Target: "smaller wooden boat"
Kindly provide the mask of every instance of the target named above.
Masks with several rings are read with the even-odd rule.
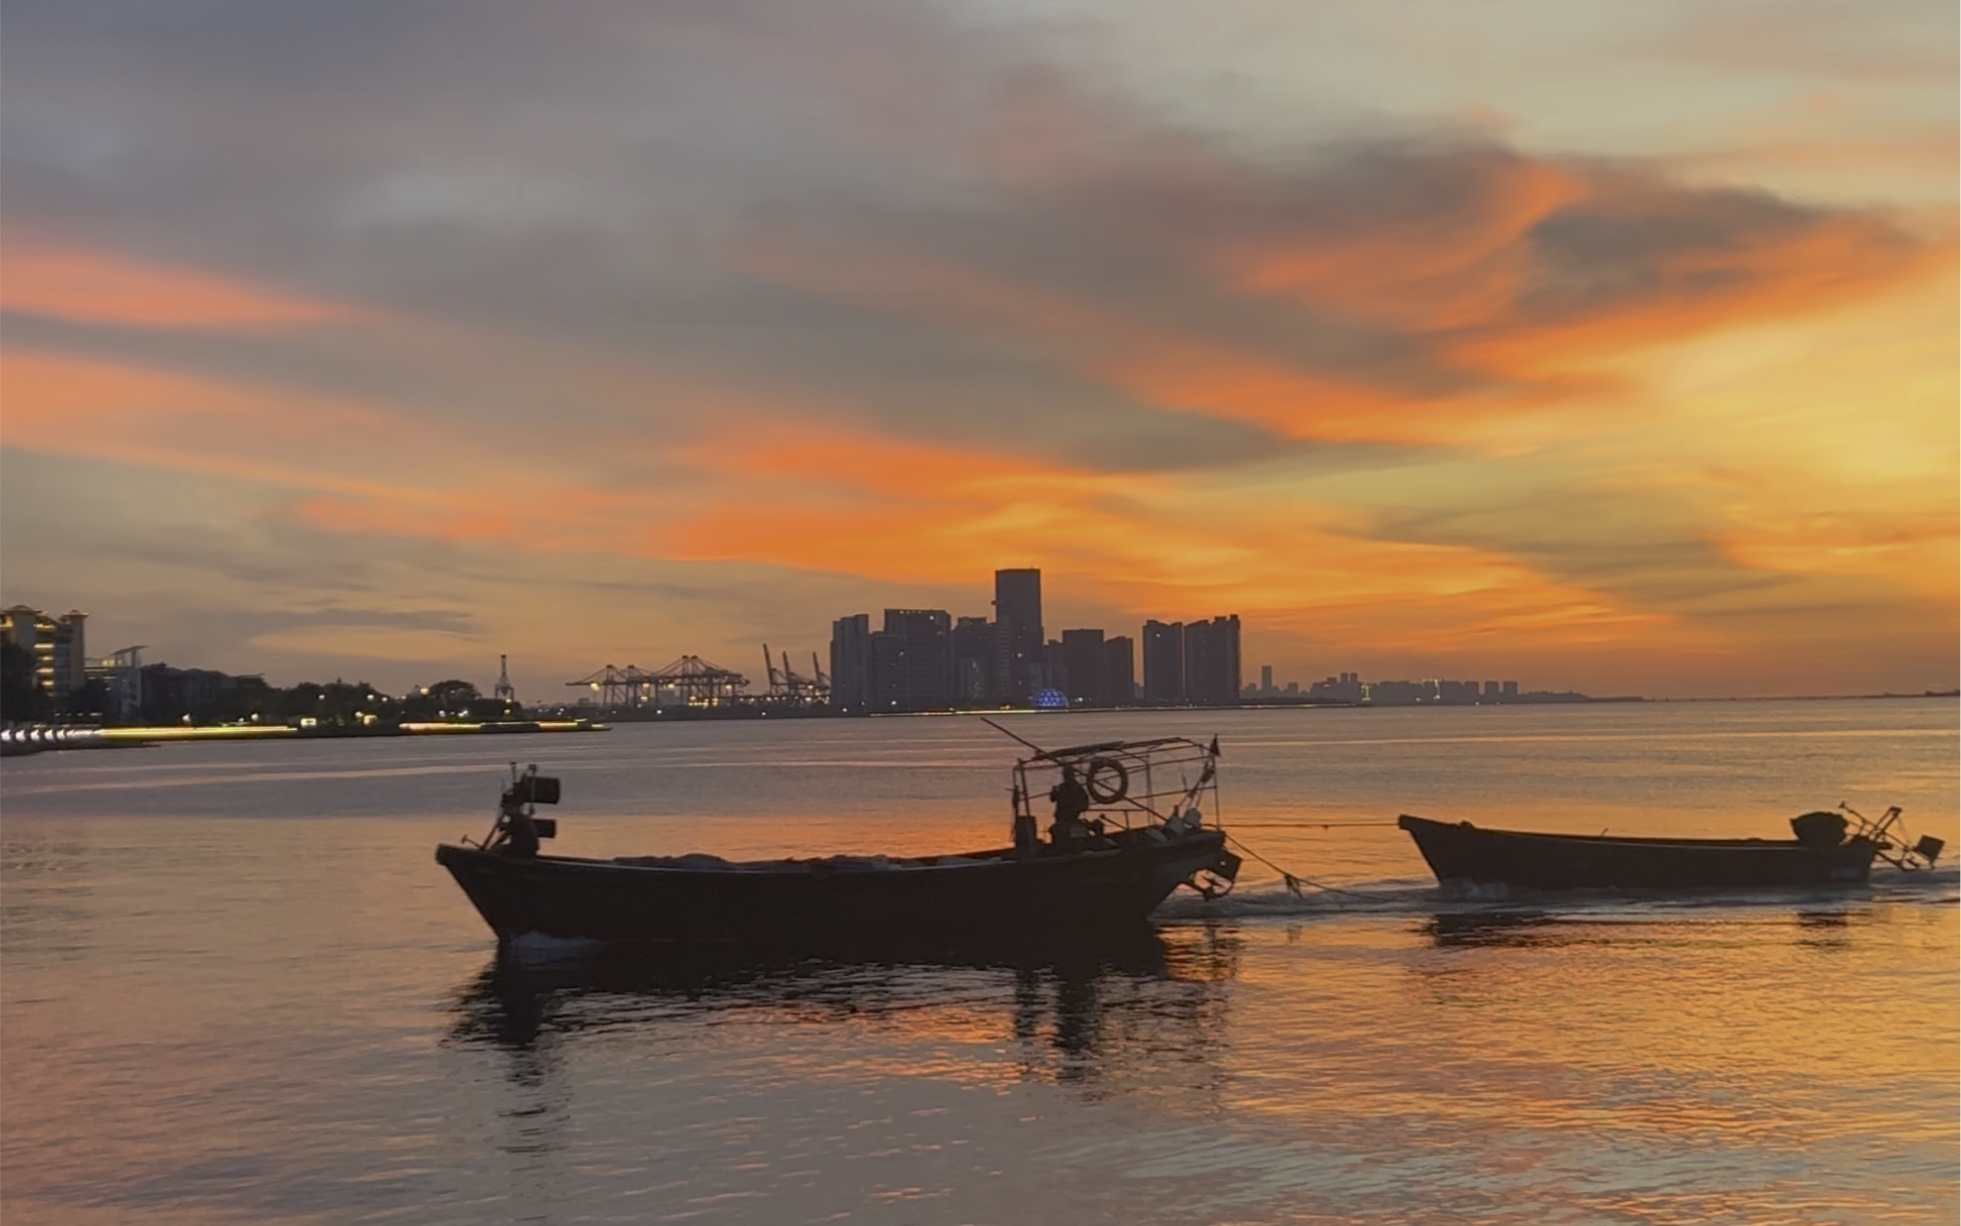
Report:
[[[528,935],[633,943],[796,945],[849,944],[896,934],[941,940],[996,939],[1008,934],[1051,940],[1141,923],[1181,883],[1212,897],[1229,889],[1241,861],[1228,850],[1216,816],[1218,747],[1180,737],[1040,750],[1014,765],[1012,846],[937,856],[840,856],[736,862],[704,854],[623,856],[601,859],[540,854],[540,840],[556,836],[556,822],[535,815],[535,805],[558,803],[559,780],[515,770],[490,836],[482,844],[442,845],[435,852],[503,944]],[[1054,823],[1042,839],[1034,809],[1043,771],[1060,777],[1046,795],[1055,803]]]
[[[1944,847],[1941,840],[1925,836],[1909,848],[1899,830],[1900,809],[1895,806],[1874,822],[1841,805],[1854,821],[1834,811],[1817,811],[1790,819],[1795,837],[1789,840],[1648,838],[1574,835],[1486,829],[1466,822],[1451,824],[1408,815],[1399,816],[1398,825],[1409,833],[1441,884],[1545,890],[1598,889],[1743,889],[1765,887],[1854,885],[1866,882],[1876,857],[1904,869],[1930,868]]]

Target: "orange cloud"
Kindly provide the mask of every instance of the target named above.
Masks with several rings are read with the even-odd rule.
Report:
[[[130,260],[112,254],[7,239],[0,247],[0,308],[87,323],[168,328],[269,327],[311,323],[347,317],[352,313],[343,308],[189,270]]]
[[[1496,161],[1484,157],[1463,176],[1464,197],[1447,210],[1419,209],[1400,216],[1394,211],[1368,218],[1368,224],[1319,233],[1308,230],[1226,246],[1210,258],[1225,281],[1242,293],[1289,298],[1315,308],[1423,332],[1478,326],[1510,315],[1530,276],[1529,252],[1523,244],[1531,227],[1565,206],[1587,198],[1591,191],[1581,177],[1555,164],[1513,158]]]
[[[1012,456],[889,440],[867,434],[816,434],[781,422],[716,439],[689,453],[699,466],[716,470],[724,496],[656,531],[658,547],[670,556],[693,559],[741,559],[879,578],[963,579],[992,567],[986,556],[1017,556],[1055,540],[1100,537],[1110,525],[1087,504],[1106,479]]]
[[[1517,379],[1534,379],[1614,362],[1659,345],[1678,342],[1727,327],[1739,327],[1844,306],[1912,278],[1933,275],[1952,265],[1955,250],[1951,242],[1914,247],[1901,242],[1895,232],[1865,218],[1827,220],[1803,231],[1770,235],[1732,248],[1691,250],[1669,256],[1659,263],[1657,283],[1652,291],[1592,309],[1576,308],[1568,314],[1494,324],[1449,345],[1454,359]]]
[[[341,399],[45,354],[0,351],[0,385],[7,411],[0,418],[0,443],[19,450],[224,477],[297,492],[286,509],[315,528],[333,532],[450,541],[497,540],[510,547],[542,552],[611,552],[625,556],[660,556],[650,527],[693,499],[661,489],[599,489],[582,485],[523,449],[506,447],[497,438],[461,435],[407,411]]]
[[[0,351],[0,383],[7,411],[0,418],[0,442],[24,450],[206,472],[252,480],[366,494],[392,488],[371,476],[335,475],[332,456],[346,457],[413,434],[416,427],[400,416],[344,400],[282,392],[274,394],[195,377],[42,354]]]
[[[1361,195],[1423,191],[1434,199],[1377,213],[1324,184],[1274,186],[1301,193],[1303,220],[1291,229],[1231,224],[1232,205],[1196,198],[1194,236],[1133,234],[1172,246],[1149,257],[1170,268],[1191,255],[1215,284],[1193,287],[1192,324],[1173,324],[1125,301],[1122,269],[1106,269],[1110,287],[1056,287],[1045,268],[1029,262],[982,268],[952,256],[834,234],[753,231],[726,254],[731,263],[767,280],[1011,349],[1151,406],[1249,423],[1293,438],[1418,445],[1488,441],[1493,423],[1573,402],[1591,408],[1631,378],[1626,358],[1711,332],[1837,308],[1953,264],[1952,238],[1924,241],[1877,214],[1806,210],[1761,196],[1692,188],[1635,172],[1545,161],[1483,149],[1396,160],[1389,170],[1363,168]],[[1249,307],[1267,299],[1284,311],[1248,333],[1230,300],[1206,318],[1201,301],[1216,290]],[[1348,353],[1324,361],[1315,348],[1353,333]],[[1322,217],[1318,192],[1338,198],[1342,208]],[[1312,314],[1288,318],[1288,303]]]
[[[773,440],[759,447],[744,441],[754,434],[724,438],[686,452],[697,464],[723,468],[745,479],[802,480],[837,489],[890,497],[971,498],[1002,492],[1027,492],[1068,475],[1067,470],[1052,464],[970,450],[953,450],[875,436],[832,431],[820,436],[779,422],[749,428]]]
[[[1961,601],[1961,574],[1954,563],[1961,554],[1961,531],[1952,514],[1876,513],[1854,509],[1828,510],[1793,505],[1793,499],[1768,498],[1736,509],[1730,522],[1717,531],[1717,540],[1725,556],[1743,567],[1794,575],[1878,578],[1900,589],[1951,608]]]
[[[854,575],[889,583],[969,584],[1008,559],[1063,574],[1078,597],[1140,618],[1236,608],[1274,632],[1339,633],[1359,651],[1504,646],[1512,650],[1619,642],[1660,632],[1688,639],[1669,616],[1628,608],[1608,596],[1545,576],[1520,560],[1478,548],[1364,538],[1335,510],[1196,490],[1186,479],[1088,473],[1011,457],[854,437],[819,442],[797,438],[759,447],[733,435],[706,449],[731,485],[772,489],[770,495],[718,502],[659,533],[658,546],[666,556],[698,560],[741,560]]]

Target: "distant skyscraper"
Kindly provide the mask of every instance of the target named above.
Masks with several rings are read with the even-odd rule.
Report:
[[[1164,623],[1153,620],[1143,624],[1142,639],[1144,697],[1149,702],[1175,703],[1184,701],[1184,680],[1183,627],[1181,623]]]
[[[1106,640],[1104,646],[1104,702],[1114,705],[1128,705],[1136,700],[1136,677],[1134,643],[1128,636],[1117,636]]]
[[[1061,696],[1066,706],[1067,695],[1063,688],[1066,682],[1066,667],[1062,642],[1058,639],[1048,641],[1044,646],[1042,661],[1038,670],[1039,677],[1038,690],[1049,690]]]
[[[1215,673],[1210,622],[1195,621],[1183,625],[1183,654],[1185,670],[1183,701],[1205,706],[1217,700],[1211,692]]]
[[[1184,625],[1185,700],[1199,705],[1231,705],[1237,703],[1241,694],[1240,625],[1237,614]]]
[[[954,673],[954,697],[957,705],[970,706],[989,705],[996,701],[993,684],[995,661],[996,627],[986,619],[979,617],[959,617],[951,633]]]
[[[1000,627],[1001,640],[997,662],[1000,670],[999,697],[1009,702],[1025,702],[1041,686],[1045,643],[1042,615],[1041,578],[1039,568],[996,570],[995,575],[995,619]]]
[[[1271,665],[1261,665],[1261,679],[1259,692],[1263,695],[1270,695],[1274,693],[1273,676],[1273,670]]]
[[[1102,629],[1077,629],[1061,631],[1062,676],[1058,685],[1075,705],[1102,704],[1105,700],[1106,687],[1104,678],[1105,646],[1104,635]]]
[[[872,633],[868,614],[857,614],[834,620],[830,652],[831,700],[833,707],[856,709],[870,704],[874,693]]]
[[[888,609],[884,611],[884,630],[872,636],[875,705],[886,710],[937,710],[953,706],[953,664],[950,615],[942,610]]]

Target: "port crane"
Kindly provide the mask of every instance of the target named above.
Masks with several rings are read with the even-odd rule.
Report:
[[[773,701],[799,703],[826,702],[829,697],[829,679],[822,671],[816,652],[812,653],[814,677],[804,677],[792,669],[787,651],[780,653],[781,669],[776,668],[776,656],[765,642],[763,650],[768,679],[767,697]]]
[[[631,708],[673,706],[709,707],[730,705],[747,699],[748,678],[694,655],[684,655],[659,669],[649,671],[630,665],[621,670],[609,664],[588,676],[565,683],[574,687],[586,687],[598,696],[602,707]]]

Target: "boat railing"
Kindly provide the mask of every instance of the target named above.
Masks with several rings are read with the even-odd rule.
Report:
[[[1013,802],[1016,816],[1043,820],[1048,814],[1038,808],[1067,771],[1073,772],[1088,794],[1089,808],[1083,820],[1097,820],[1125,830],[1163,826],[1196,827],[1220,824],[1216,739],[1209,745],[1182,736],[1141,741],[1117,741],[1045,750],[1015,763]]]
[[[1877,819],[1868,818],[1844,802],[1837,807],[1854,820],[1854,836],[1867,839],[1878,847],[1878,858],[1900,869],[1908,871],[1923,871],[1933,867],[1944,848],[1944,841],[1933,836],[1923,836],[1910,845],[1901,819],[1903,810],[1900,806],[1891,806]]]

